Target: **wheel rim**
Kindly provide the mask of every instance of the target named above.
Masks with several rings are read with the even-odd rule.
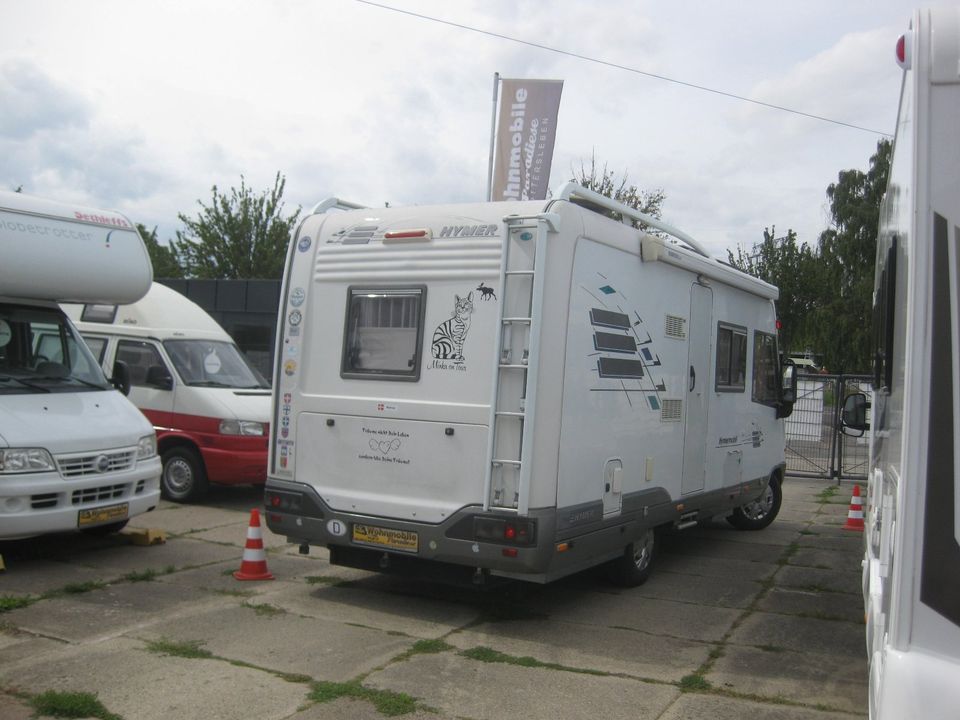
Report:
[[[752,520],[761,520],[772,510],[774,503],[774,492],[772,487],[768,484],[764,494],[756,501],[743,505],[741,509],[744,516]]]
[[[654,531],[648,530],[643,537],[634,542],[633,563],[638,571],[643,571],[648,567],[651,561],[652,557],[654,542]]]
[[[194,476],[193,469],[189,462],[181,458],[174,458],[166,464],[163,471],[164,479],[164,483],[170,493],[177,496],[184,495],[190,491],[194,483]]]

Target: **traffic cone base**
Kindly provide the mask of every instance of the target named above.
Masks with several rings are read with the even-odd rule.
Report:
[[[863,502],[860,493],[860,489],[859,485],[854,485],[853,492],[850,504],[846,523],[843,527],[844,530],[849,530],[862,532],[864,528]]]
[[[251,512],[250,521],[247,532],[247,536],[240,569],[232,574],[238,580],[271,580],[275,577],[268,571],[262,538],[259,511],[254,508]]]

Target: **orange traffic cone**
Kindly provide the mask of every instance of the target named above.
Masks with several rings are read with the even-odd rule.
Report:
[[[854,485],[853,492],[849,508],[847,520],[842,529],[862,532],[864,529],[864,524],[863,505],[859,485]]]
[[[247,533],[247,537],[240,570],[233,573],[234,577],[239,580],[271,580],[275,577],[268,571],[262,537],[259,512],[256,508],[251,513],[250,521]]]

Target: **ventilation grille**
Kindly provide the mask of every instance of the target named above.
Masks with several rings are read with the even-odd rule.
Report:
[[[661,407],[661,422],[679,422],[682,418],[682,400],[676,399],[663,399]]]
[[[686,339],[686,318],[670,315],[665,315],[665,336],[677,339]]]
[[[136,460],[136,449],[113,451],[94,454],[90,453],[81,455],[60,455],[56,458],[61,474],[66,478],[79,477],[125,471],[133,467]]]
[[[127,484],[116,484],[118,485],[105,486],[94,488],[88,488],[77,490],[72,493],[71,500],[73,505],[82,505],[91,503],[100,502],[122,498],[127,488]]]

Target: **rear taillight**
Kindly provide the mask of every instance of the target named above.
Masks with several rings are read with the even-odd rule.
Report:
[[[282,511],[299,511],[301,506],[302,495],[295,493],[282,492],[269,490],[265,492],[264,500],[267,510]]]
[[[528,519],[512,519],[478,516],[474,518],[474,539],[483,541],[520,546],[529,546],[534,544],[536,539],[536,521]]]

